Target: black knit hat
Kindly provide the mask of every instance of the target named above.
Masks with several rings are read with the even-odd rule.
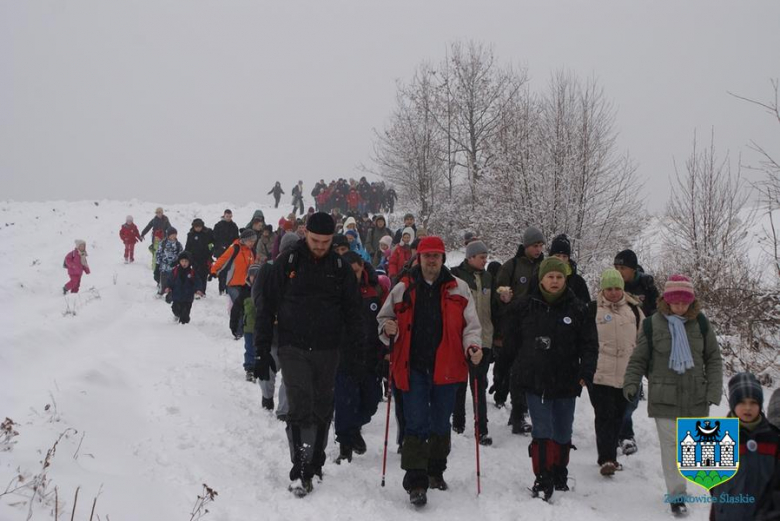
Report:
[[[173,227],[169,227],[166,231],[166,237],[171,235],[174,234],[178,234],[177,230]]]
[[[568,238],[565,234],[560,234],[553,239],[551,243],[549,254],[551,256],[558,254],[563,254],[571,257],[571,244]]]
[[[362,266],[364,262],[362,258],[358,253],[353,251],[349,251],[341,255],[342,259],[349,264],[358,264]]]
[[[192,222],[192,227],[201,226],[199,227],[204,227],[205,223],[204,222],[201,218],[195,218]]]
[[[636,255],[631,249],[627,249],[618,253],[615,258],[613,264],[616,266],[624,266],[636,270],[638,267],[638,260]]]
[[[185,259],[192,263],[192,257],[189,251],[183,251],[178,255],[177,259],[177,263],[183,259]]]
[[[735,374],[729,381],[728,386],[728,398],[730,410],[734,411],[735,407],[742,401],[747,398],[751,398],[757,401],[761,410],[763,410],[763,391],[760,382],[752,373],[746,372]]]
[[[328,214],[324,212],[316,212],[309,217],[305,227],[309,232],[320,235],[333,235],[335,232],[335,223],[332,217]]]
[[[336,234],[333,236],[332,243],[332,248],[336,249],[335,248],[340,246],[344,246],[349,247],[349,244],[348,240],[344,234]]]

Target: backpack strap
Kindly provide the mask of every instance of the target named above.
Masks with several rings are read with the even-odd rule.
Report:
[[[637,332],[640,328],[640,318],[639,307],[635,305],[631,304],[629,304],[630,307],[635,316],[636,326]]]
[[[234,261],[238,255],[240,251],[240,245],[236,244],[233,244],[234,251],[227,263],[225,263],[225,264],[220,271],[221,274],[223,271],[228,272],[230,269]]]
[[[709,328],[709,321],[701,311],[697,316],[697,320],[701,334],[702,334],[704,346],[706,350],[706,344]]]
[[[649,350],[652,357],[653,345],[653,334],[652,317],[647,317],[643,322],[642,326],[645,337],[647,341]]]

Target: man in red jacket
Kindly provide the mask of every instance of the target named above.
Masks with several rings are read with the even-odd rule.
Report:
[[[389,337],[395,337],[391,360],[390,378],[392,383],[402,394],[405,428],[401,466],[406,472],[402,485],[409,492],[412,505],[421,506],[427,504],[427,491],[428,487],[446,490],[447,485],[443,478],[450,449],[450,420],[454,407],[457,385],[468,380],[468,361],[476,365],[482,359],[480,322],[468,285],[463,281],[454,277],[444,265],[445,249],[440,237],[430,236],[421,240],[417,251],[419,263],[403,276],[391,292],[378,315],[380,338],[385,344],[389,344]]]

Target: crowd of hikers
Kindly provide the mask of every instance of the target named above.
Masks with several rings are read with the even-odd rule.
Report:
[[[338,212],[363,214],[367,212],[374,214],[382,212],[393,213],[398,197],[394,187],[386,187],[384,182],[373,182],[369,183],[365,177],[361,177],[358,182],[353,179],[346,180],[342,178],[326,183],[323,178],[315,184],[310,194],[313,205],[316,210],[328,213],[334,210]],[[299,181],[291,190],[293,213],[304,214],[304,194],[303,181]],[[275,203],[274,208],[278,208],[282,197],[285,193],[278,180],[267,195],[273,195]]]
[[[570,239],[562,233],[549,241],[537,227],[527,227],[515,255],[503,263],[492,260],[488,242],[468,231],[463,238],[464,261],[451,268],[446,265],[447,250],[441,238],[430,234],[408,213],[393,231],[380,209],[393,209],[383,185],[361,181],[317,183],[317,208],[302,214],[302,182],[293,191],[294,211],[276,223],[267,223],[260,209],[241,227],[227,209],[212,230],[195,218],[183,246],[161,207],[140,233],[130,216],[120,230],[125,262],[134,262],[134,245],[151,233],[152,269],[160,297],[165,296],[178,323],[188,324],[193,301],[206,295],[207,282],[217,278],[219,294],[227,293],[232,304],[228,322],[233,338],[244,341],[243,370],[247,381],[260,383],[263,407],[285,423],[291,461],[290,491],[304,497],[322,477],[332,422],[339,451],[335,463],[346,464],[368,450],[362,432],[386,396],[388,417],[394,403],[404,488],[414,506],[426,505],[429,489],[448,490],[445,474],[453,435],[466,433],[466,393],[472,397],[476,452],[490,445],[488,393],[498,408],[511,405],[510,432],[530,437],[528,448],[533,476],[530,495],[549,501],[555,492],[569,491],[569,463],[574,447],[572,433],[576,402],[585,387],[594,411],[598,474],[612,480],[639,446],[631,420],[640,399],[646,397],[648,415],[655,420],[658,439],[640,440],[645,444],[659,444],[668,502],[675,517],[686,515],[686,481],[678,471],[675,420],[679,417],[705,417],[723,395],[723,364],[715,330],[708,321],[689,276],[670,273],[661,291],[630,249],[616,253],[612,267],[602,272],[592,295],[575,262]],[[729,415],[739,418],[740,467],[736,477],[712,489],[712,494],[749,495],[754,501],[712,503],[712,519],[778,519],[780,512],[780,398],[773,400],[766,418],[761,384],[751,373],[737,373],[728,382]],[[70,280],[62,290],[77,292],[82,273],[89,273],[85,241],[79,241],[65,260]],[[272,191],[277,201],[283,193],[278,182]]]

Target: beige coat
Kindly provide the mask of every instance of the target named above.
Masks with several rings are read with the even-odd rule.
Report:
[[[638,332],[645,317],[641,309],[641,303],[629,294],[625,293],[623,298],[618,303],[612,303],[604,297],[603,292],[598,292],[597,303],[596,320],[599,344],[599,352],[597,368],[593,381],[594,384],[619,388],[623,387],[624,377],[628,363],[636,345]],[[639,315],[639,321],[631,306],[634,306]]]

